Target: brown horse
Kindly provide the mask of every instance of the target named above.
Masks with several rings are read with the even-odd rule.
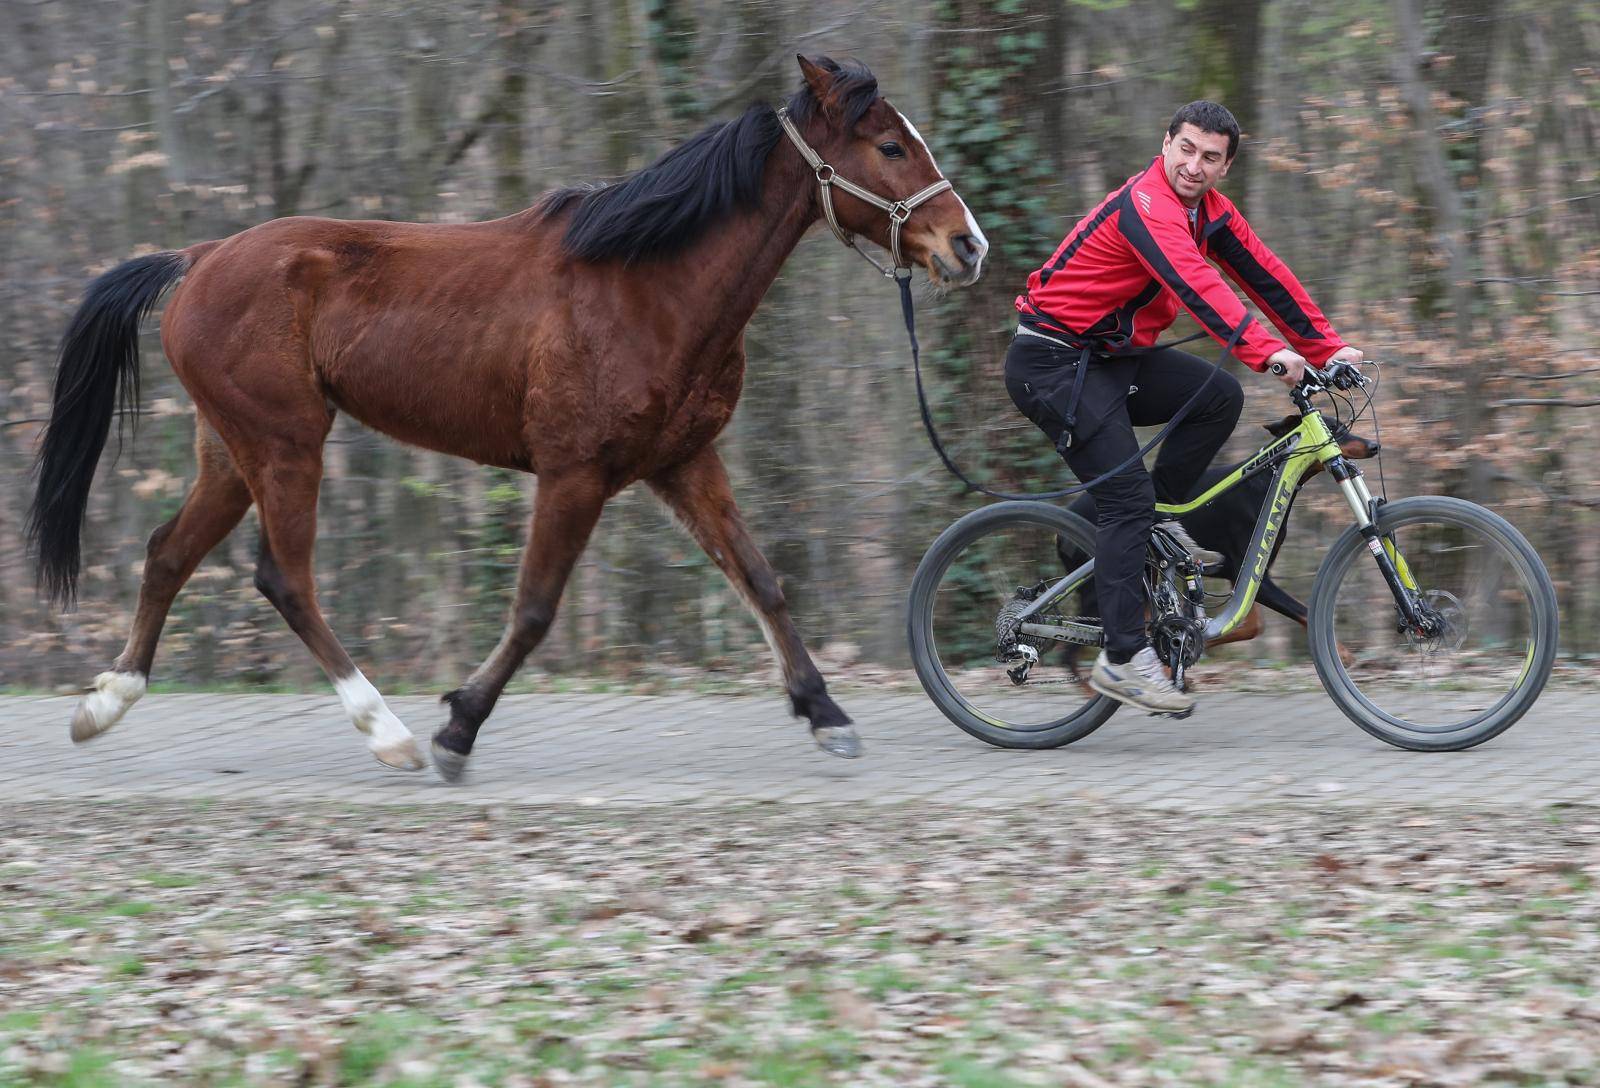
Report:
[[[281,218],[224,239],[128,261],[92,283],[63,340],[29,528],[45,590],[69,604],[76,594],[80,532],[90,486],[117,400],[138,404],[138,323],[169,285],[184,278],[162,319],[162,348],[196,407],[198,474],[178,514],[151,535],[135,620],[125,650],[76,708],[71,737],[80,742],[108,730],[144,692],[160,632],[174,597],[199,563],[256,504],[262,529],[255,584],[317,658],[376,758],[393,768],[418,769],[424,764],[414,739],[351,660],[318,609],[312,567],[323,445],[338,410],[399,440],[487,464],[535,473],[540,477],[513,605],[503,637],[485,662],[445,700],[451,716],[431,745],[440,774],[455,779],[506,683],[550,628],[564,586],[608,498],[642,479],[667,505],[751,606],[780,661],[790,703],[823,749],[848,758],[861,750],[851,719],[831,700],[790,616],[776,577],[745,529],[714,442],[736,407],[745,368],[743,330],[793,248],[823,213],[832,172],[874,195],[926,203],[890,214],[849,190],[832,197],[835,227],[902,250],[939,285],[976,281],[988,243],[954,191],[923,195],[943,177],[914,127],[881,96],[866,68],[799,57],[804,83],[786,106],[800,140],[785,139],[778,112],[764,104],[703,132],[617,184],[558,191],[510,217],[463,226]],[[801,141],[828,162],[819,172],[805,162]]]

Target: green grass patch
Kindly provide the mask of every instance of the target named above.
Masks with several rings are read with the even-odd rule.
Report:
[[[30,1011],[12,1011],[0,1013],[0,1032],[8,1032],[27,1031],[36,1028],[41,1023],[43,1018],[41,1013]]]
[[[359,1085],[373,1081],[405,1048],[411,1041],[420,1035],[425,1024],[420,1017],[380,1013],[367,1016],[357,1021],[341,1049],[339,1056],[340,1084]],[[391,1075],[379,1083],[393,1084],[396,1080]]]
[[[1432,946],[1429,950],[1430,954],[1439,958],[1460,960],[1471,963],[1487,963],[1499,957],[1499,948],[1490,942],[1448,942]]]
[[[193,874],[150,871],[140,874],[141,879],[157,888],[172,889],[190,887],[202,882],[203,877]]]
[[[71,1055],[67,1068],[58,1078],[50,1081],[56,1088],[120,1088],[121,1080],[111,1072],[112,1055],[93,1048],[85,1048],[76,1051]]]
[[[918,981],[895,967],[880,964],[869,967],[857,973],[856,982],[875,1000],[881,1000],[891,992],[915,989]]]
[[[941,1073],[954,1088],[1022,1088],[1031,1082],[1021,1081],[997,1068],[964,1059],[949,1060],[941,1066]]]
[[[847,1071],[859,1064],[859,1058],[849,1043],[842,1039],[822,1038],[809,1045],[796,1045],[756,1057],[746,1070],[746,1075],[760,1083],[782,1088],[807,1088],[830,1084],[834,1073]]]
[[[135,956],[129,956],[113,961],[108,965],[107,973],[110,978],[130,978],[142,976],[146,973],[146,965],[143,960]]]

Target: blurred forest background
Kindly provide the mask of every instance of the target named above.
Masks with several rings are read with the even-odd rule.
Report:
[[[979,286],[924,303],[922,322],[937,409],[960,460],[988,478],[1029,490],[1063,485],[1066,470],[1008,401],[999,376],[1015,292],[1082,213],[1149,160],[1176,105],[1205,95],[1237,113],[1247,137],[1225,188],[1353,342],[1384,363],[1379,418],[1390,494],[1451,493],[1493,504],[1539,545],[1562,594],[1565,653],[1600,652],[1600,482],[1592,473],[1600,376],[1600,6],[1589,0],[1190,0],[1174,3],[1038,0],[205,0],[7,0],[0,42],[0,506],[0,685],[80,684],[110,663],[126,637],[148,533],[175,512],[192,471],[193,414],[150,332],[145,343],[145,413],[135,441],[102,463],[87,526],[81,610],[57,615],[38,601],[21,540],[31,454],[47,409],[55,344],[89,277],[133,255],[226,235],[286,214],[460,222],[508,214],[557,184],[613,177],[644,165],[698,128],[797,86],[796,51],[856,57],[873,67],[887,96],[915,121],[991,239],[994,252]],[[803,634],[831,662],[903,664],[904,595],[917,560],[944,523],[979,504],[944,475],[921,433],[895,292],[823,230],[804,241],[750,327],[747,391],[721,444],[756,536],[780,572]],[[535,480],[404,448],[342,419],[329,443],[318,558],[321,599],[358,664],[382,683],[454,685],[500,633]],[[711,565],[639,487],[611,504],[532,669],[641,677],[657,670],[766,668],[760,631]],[[155,678],[208,683],[303,684],[320,677],[308,655],[252,587],[254,515],[203,566],[173,609]],[[1320,482],[1301,498],[1276,575],[1306,593],[1325,536],[1346,521]],[[1290,406],[1278,382],[1244,374],[1250,402],[1229,452],[1243,457]],[[1287,659],[1303,652],[1298,629],[1273,617],[1266,638],[1230,653]]]

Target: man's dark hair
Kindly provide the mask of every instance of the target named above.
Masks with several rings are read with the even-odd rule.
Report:
[[[1240,138],[1240,128],[1233,114],[1221,104],[1207,100],[1196,100],[1181,107],[1173,117],[1168,129],[1168,136],[1176,136],[1184,123],[1191,124],[1205,132],[1226,135],[1228,139],[1227,159],[1231,160],[1236,153]]]

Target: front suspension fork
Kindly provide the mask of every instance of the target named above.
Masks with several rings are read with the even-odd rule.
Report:
[[[1375,521],[1376,504],[1360,470],[1341,456],[1328,461],[1328,471],[1337,482],[1356,518],[1359,530],[1393,596],[1397,608],[1407,628],[1429,638],[1435,633],[1436,622],[1419,608],[1414,584],[1408,586],[1409,577],[1403,577],[1391,553]]]

